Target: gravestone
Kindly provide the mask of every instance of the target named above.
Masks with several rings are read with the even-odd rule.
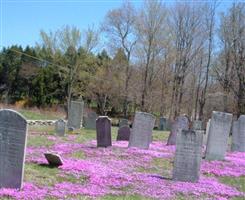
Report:
[[[211,120],[212,119],[209,119],[206,126],[206,130],[203,138],[203,145],[205,145],[206,147],[207,143],[207,142],[209,131]]]
[[[69,127],[73,127],[75,129],[79,129],[81,128],[81,124],[83,113],[84,102],[83,101],[79,102],[81,101],[71,101],[70,108],[68,112],[68,124],[67,126]]]
[[[27,122],[25,118],[21,115],[13,110],[4,109],[0,111],[0,188],[13,188],[20,189],[22,186],[24,170],[24,165],[26,145],[27,135]]]
[[[167,119],[163,117],[160,117],[159,122],[159,130],[165,131],[166,129],[167,131]]]
[[[238,120],[233,122],[232,129],[232,142],[231,151],[245,152],[245,115],[241,115]]]
[[[65,135],[65,131],[66,123],[64,120],[60,119],[56,121],[55,124],[55,130],[57,135],[60,136],[64,136]]]
[[[203,129],[202,126],[202,121],[200,120],[194,120],[192,124],[192,130],[202,130]]]
[[[152,115],[148,113],[142,112],[136,112],[134,119],[133,126],[132,130],[130,134],[129,145],[129,147],[136,147],[144,149],[148,149],[150,144],[152,140],[152,131],[154,127],[155,121],[155,117]]]
[[[50,166],[55,166],[57,167],[63,165],[63,162],[61,157],[60,156],[60,155],[52,153],[45,153],[44,155],[48,162]]]
[[[173,175],[173,180],[179,181],[190,182],[197,182],[199,179],[199,175],[202,156],[202,143],[203,131],[195,130],[197,131],[189,130],[178,129],[177,137],[176,142],[176,149],[174,162]]]
[[[128,126],[128,120],[126,119],[120,119],[119,122],[119,128],[123,126]]]
[[[106,116],[99,116],[96,121],[96,125],[97,141],[97,147],[103,147],[112,146],[111,135],[111,120]]]
[[[178,129],[183,129],[188,130],[189,128],[189,120],[186,116],[182,115],[184,116],[178,116],[174,122],[172,124],[171,130],[170,134],[168,138],[167,145],[174,145],[176,144],[176,140],[177,134]]]
[[[127,126],[123,126],[118,129],[117,141],[123,140],[124,141],[129,141],[130,133],[130,128],[126,125]]]
[[[88,129],[96,129],[96,124],[97,114],[94,112],[89,112],[87,116],[87,117],[84,118],[84,127]]]
[[[232,114],[228,113],[220,112],[213,111],[209,130],[207,145],[205,155],[205,159],[210,160],[222,160],[224,159],[228,143],[229,134],[231,129],[232,118]]]

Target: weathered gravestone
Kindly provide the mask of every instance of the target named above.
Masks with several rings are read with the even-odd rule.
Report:
[[[76,129],[80,129],[81,125],[81,124],[83,113],[84,102],[76,101],[71,101],[70,107],[68,113],[68,125],[66,126],[71,127],[72,127]]]
[[[125,141],[129,141],[130,135],[130,128],[127,126],[123,126],[118,129],[117,141],[124,140]]]
[[[128,126],[129,124],[128,125],[128,120],[126,119],[120,119],[119,122],[119,128],[123,126]]]
[[[202,126],[202,121],[200,120],[194,120],[192,124],[192,130],[202,130],[203,129]]]
[[[209,133],[210,126],[211,120],[212,119],[209,119],[206,126],[206,130],[203,138],[203,145],[207,146],[205,145],[207,145],[207,141]]]
[[[60,119],[56,121],[55,124],[55,130],[57,135],[60,136],[64,136],[65,134],[66,122],[64,120]]]
[[[0,188],[14,188],[19,189],[22,187],[24,168],[25,152],[26,148],[27,132],[27,122],[25,118],[21,115],[13,110],[4,109],[0,111]]]
[[[232,142],[231,151],[245,152],[245,115],[241,115],[238,120],[233,122],[232,129]]]
[[[152,140],[152,131],[154,127],[155,121],[155,117],[152,115],[148,113],[142,112],[136,112],[134,119],[133,126],[132,130],[130,134],[129,145],[129,147],[136,147],[146,149],[148,149],[150,144]]]
[[[167,130],[167,119],[163,117],[160,117],[159,120],[159,130],[163,130],[161,131],[166,130]]]
[[[178,116],[175,121],[174,121],[172,125],[170,134],[168,138],[167,145],[174,145],[176,144],[176,140],[177,134],[178,129],[182,129],[187,130],[189,129],[189,120],[186,116],[182,115],[184,116]]]
[[[190,182],[197,182],[199,179],[199,175],[202,156],[202,143],[203,131],[184,130],[178,129],[177,137],[176,142],[176,149],[174,162],[173,175],[173,180],[179,181]]]
[[[94,112],[89,112],[87,116],[87,117],[84,118],[84,127],[88,129],[96,129],[96,124],[97,114]]]
[[[232,118],[232,114],[228,113],[220,112],[213,111],[209,130],[207,145],[205,155],[205,159],[210,160],[223,160],[225,156],[225,153],[227,148],[229,135],[231,128]]]
[[[44,155],[48,162],[50,166],[54,166],[57,167],[63,165],[63,162],[61,157],[60,156],[60,155],[52,153],[45,153]]]
[[[96,121],[96,125],[97,141],[97,147],[103,147],[112,146],[111,135],[111,120],[106,116],[99,116]]]

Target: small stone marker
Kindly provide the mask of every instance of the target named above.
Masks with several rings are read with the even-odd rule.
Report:
[[[186,116],[182,115],[183,116],[178,116],[175,121],[174,121],[172,125],[170,134],[168,138],[167,145],[174,145],[176,144],[176,140],[177,134],[178,129],[182,129],[187,130],[189,129],[189,120]]]
[[[81,128],[81,124],[83,113],[84,102],[82,100],[81,102],[77,101],[71,101],[70,108],[68,112],[68,125],[66,126],[71,127],[72,127],[76,129],[80,129]]]
[[[112,146],[111,135],[111,120],[106,116],[99,116],[96,121],[96,125],[97,141],[97,147],[103,147]]]
[[[213,111],[209,130],[207,145],[205,155],[205,159],[210,160],[222,160],[224,159],[228,143],[228,140],[231,128],[232,118],[232,114],[228,113],[220,112]]]
[[[47,160],[50,166],[55,166],[57,167],[63,165],[63,162],[61,157],[60,156],[60,155],[52,153],[45,153],[45,155],[44,153],[45,157]]]
[[[13,110],[4,109],[0,111],[0,188],[13,188],[20,189],[22,186],[24,170],[24,165],[26,145],[27,131],[27,122],[25,118],[21,115]]]
[[[56,121],[55,124],[55,130],[57,135],[60,136],[64,136],[65,135],[65,131],[66,123],[64,120],[60,119]]]
[[[117,141],[121,141],[119,140],[125,141],[129,141],[130,135],[130,128],[127,126],[123,126],[119,128],[117,137]]]
[[[194,120],[192,124],[192,130],[202,130],[203,129],[202,126],[202,121],[200,120]]]
[[[96,129],[96,124],[97,114],[94,112],[89,112],[87,117],[85,118],[84,119],[84,127],[88,129]]]
[[[133,127],[130,136],[129,143],[129,147],[136,147],[144,149],[148,149],[150,144],[152,140],[152,131],[154,127],[155,121],[155,117],[152,115],[148,113],[142,112],[136,112],[133,124]]]
[[[164,117],[160,117],[159,120],[159,130],[165,131],[166,129],[167,131],[167,119]]]
[[[206,126],[206,130],[203,138],[203,145],[207,146],[205,145],[207,145],[207,141],[209,133],[210,126],[211,120],[212,119],[209,119]]]
[[[245,152],[245,115],[241,115],[238,120],[233,122],[232,129],[232,142],[231,151]]]
[[[119,128],[123,126],[129,126],[128,121],[127,119],[120,119],[119,122]]]
[[[173,175],[173,180],[179,181],[190,182],[197,182],[199,179],[199,175],[202,156],[202,143],[203,131],[184,130],[178,129],[176,144],[176,149],[174,162]]]

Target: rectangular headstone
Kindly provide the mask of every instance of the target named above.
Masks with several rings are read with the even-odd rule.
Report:
[[[233,122],[232,129],[232,140],[231,151],[245,152],[245,115],[241,115],[238,120]]]
[[[159,120],[159,130],[165,131],[166,129],[167,131],[167,119],[163,117],[160,117]]]
[[[119,128],[123,126],[129,126],[128,121],[127,119],[120,119],[119,122]]]
[[[70,107],[68,113],[68,125],[66,125],[70,128],[71,127],[75,129],[79,129],[81,128],[81,124],[83,113],[84,102],[76,101],[71,101]]]
[[[97,147],[105,147],[112,146],[111,135],[111,120],[106,116],[99,116],[96,121],[96,125],[97,141]]]
[[[13,188],[20,189],[22,186],[24,170],[24,165],[26,145],[27,135],[27,122],[25,118],[21,115],[13,110],[4,109],[0,111],[0,188]]]
[[[133,126],[130,136],[129,143],[129,147],[136,147],[144,149],[148,149],[150,144],[152,140],[152,131],[154,127],[155,121],[155,117],[152,115],[148,113],[142,112],[136,112],[134,119]]]
[[[210,118],[207,123],[205,133],[203,139],[203,145],[206,146],[207,145],[207,141],[209,133],[210,126],[211,120]]]
[[[96,124],[97,114],[94,112],[89,112],[88,114],[84,119],[84,127],[88,129],[96,129]]]
[[[203,131],[184,130],[178,129],[176,145],[176,149],[174,162],[173,175],[173,180],[179,181],[190,182],[197,182],[199,179],[199,175],[202,156],[202,143]]]
[[[124,140],[125,141],[129,141],[130,135],[130,128],[127,126],[123,126],[119,128],[117,137],[117,141]]]
[[[55,124],[55,130],[57,135],[60,136],[64,136],[65,134],[66,122],[64,120],[60,119],[56,121]]]
[[[232,118],[232,114],[228,113],[220,112],[213,111],[209,130],[208,138],[205,156],[205,159],[210,160],[223,160],[225,157],[225,155],[228,143],[228,140],[231,128]]]
[[[202,126],[202,121],[200,120],[194,120],[192,124],[192,130],[202,130],[203,129]]]

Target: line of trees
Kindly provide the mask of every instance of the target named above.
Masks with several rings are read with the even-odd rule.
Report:
[[[160,1],[153,1],[147,0],[142,7],[136,10],[129,1],[125,1],[120,8],[109,10],[99,30],[91,27],[82,32],[76,27],[65,26],[56,31],[46,32],[40,31],[41,42],[33,47],[12,46],[7,48],[3,48],[0,54],[0,97],[2,102],[11,103],[18,101],[26,101],[26,105],[37,106],[47,106],[61,104],[67,108],[71,99],[83,98],[88,106],[96,108],[100,114],[110,113],[128,117],[137,110],[145,111],[174,118],[183,112],[194,119],[206,119],[210,115],[212,110],[218,110],[240,114],[245,114],[245,3],[235,3],[227,10],[221,14],[217,14],[218,3],[214,2],[204,3],[177,3],[167,7]]]

